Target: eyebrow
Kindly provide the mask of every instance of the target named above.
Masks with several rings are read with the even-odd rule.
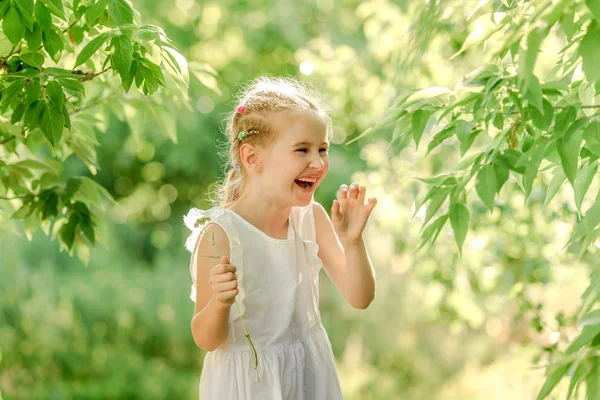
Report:
[[[303,142],[299,142],[294,144],[293,146],[308,145],[308,146],[312,145],[312,143],[304,141]],[[328,145],[328,143],[326,142],[324,142],[320,145]]]

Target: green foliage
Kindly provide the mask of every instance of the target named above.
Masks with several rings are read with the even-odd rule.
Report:
[[[0,15],[4,34],[14,47],[0,58],[0,111],[10,122],[0,122],[0,208],[14,219],[25,219],[25,225],[35,228],[52,220],[54,224],[53,235],[71,255],[76,247],[79,256],[86,264],[89,251],[86,247],[94,244],[94,229],[98,221],[95,214],[106,206],[98,196],[114,202],[109,192],[84,177],[70,178],[86,184],[66,187],[58,164],[73,153],[86,164],[93,175],[98,169],[94,148],[98,145],[92,126],[106,130],[97,119],[113,98],[121,103],[121,114],[124,107],[131,107],[129,123],[136,126],[143,109],[153,110],[147,115],[156,120],[166,136],[176,143],[175,123],[166,125],[164,120],[173,120],[166,105],[189,108],[187,63],[160,26],[139,23],[130,2],[126,0],[14,0],[5,0],[0,3]],[[49,168],[24,169],[19,166],[21,162],[47,164]],[[43,148],[47,148],[53,158],[43,157]],[[151,99],[143,100],[147,95],[156,95]],[[52,199],[53,203],[48,205],[46,199]],[[130,92],[133,85],[137,93]]]
[[[429,242],[429,250],[438,237],[449,216],[460,253],[468,228],[469,212],[460,196],[474,176],[476,193],[480,201],[493,213],[498,207],[496,197],[512,176],[529,200],[533,195],[534,184],[546,170],[552,168],[554,174],[543,203],[546,209],[566,179],[574,191],[573,200],[577,214],[574,228],[566,247],[583,257],[600,237],[600,191],[587,210],[582,210],[586,194],[598,172],[598,151],[600,106],[590,102],[600,93],[600,26],[598,20],[600,9],[596,1],[576,2],[562,1],[525,1],[521,2],[481,1],[471,15],[480,15],[476,21],[477,30],[470,32],[453,58],[463,55],[483,44],[490,47],[484,64],[464,77],[455,90],[433,87],[411,92],[395,101],[381,120],[353,140],[378,132],[411,116],[407,127],[400,132],[394,131],[392,141],[400,140],[406,146],[405,135],[413,140],[417,150],[429,115],[435,116],[437,123],[426,128],[437,132],[429,141],[427,155],[449,143],[456,144],[462,157],[471,152],[454,170],[433,178],[423,179],[431,188],[417,205],[415,213],[425,204],[427,211],[423,224],[421,248]],[[565,353],[579,358],[564,357],[548,368],[548,378],[539,393],[538,400],[548,396],[577,360],[577,376],[571,373],[574,387],[586,381],[588,400],[597,399],[598,359],[594,353],[595,339],[600,333],[600,321],[591,318],[597,310],[586,315],[583,331]],[[546,39],[557,34],[567,43],[556,59],[555,69],[541,76],[536,75],[536,65],[541,47]],[[600,292],[596,270],[587,292]],[[441,208],[448,199],[448,212],[429,222]],[[580,79],[573,74],[576,67],[582,67],[584,76]],[[598,305],[598,299],[590,300],[584,295],[583,304]]]

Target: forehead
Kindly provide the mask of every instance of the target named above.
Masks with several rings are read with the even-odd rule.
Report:
[[[319,145],[327,141],[327,126],[323,118],[316,111],[304,110],[293,110],[280,113],[276,118],[276,122],[279,133],[279,144],[284,145],[292,145],[298,142],[307,142]]]

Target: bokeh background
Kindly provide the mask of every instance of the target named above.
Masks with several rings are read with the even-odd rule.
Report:
[[[216,79],[207,74],[190,79],[191,110],[172,109],[177,129],[177,144],[144,120],[134,135],[116,107],[107,117],[107,131],[99,136],[98,160],[101,168],[94,178],[119,201],[107,211],[106,245],[100,244],[92,251],[89,266],[63,252],[39,229],[30,240],[21,232],[0,231],[0,394],[1,399],[197,399],[199,378],[205,352],[194,345],[190,328],[194,305],[190,300],[189,254],[183,246],[189,232],[181,220],[190,207],[209,208],[212,186],[222,177],[223,117],[232,109],[234,96],[241,85],[258,76],[292,76],[320,87],[336,125],[330,156],[332,169],[315,196],[329,211],[337,186],[360,181],[379,202],[364,234],[377,274],[377,298],[366,311],[354,310],[341,298],[324,271],[321,275],[321,314],[332,343],[345,399],[533,399],[544,381],[543,350],[574,336],[564,322],[575,312],[589,280],[589,268],[561,251],[571,232],[573,208],[568,186],[541,212],[545,192],[539,188],[526,206],[521,192],[509,186],[501,192],[499,208],[490,214],[474,197],[471,227],[461,260],[450,230],[444,230],[429,254],[415,252],[421,242],[419,232],[426,210],[415,210],[415,201],[427,188],[414,178],[439,174],[448,160],[457,157],[451,143],[428,156],[412,145],[400,150],[384,132],[348,144],[344,143],[375,123],[398,94],[417,87],[452,86],[481,62],[482,49],[470,51],[450,61],[473,27],[465,18],[478,0],[444,1],[444,6],[424,12],[421,2],[375,0],[251,1],[137,0],[133,3],[145,22],[162,26],[187,60],[208,64],[218,73]],[[564,45],[558,36],[546,41],[536,68],[550,69],[549,57]],[[75,156],[65,163],[65,175],[91,175]],[[550,398],[564,398],[562,385]]]

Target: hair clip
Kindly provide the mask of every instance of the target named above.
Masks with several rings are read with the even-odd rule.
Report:
[[[241,140],[243,140],[246,136],[248,133],[245,131],[240,131],[238,135],[238,139]]]
[[[238,106],[237,113],[238,114],[243,114],[245,110],[245,107],[244,106],[240,106],[239,108]]]

